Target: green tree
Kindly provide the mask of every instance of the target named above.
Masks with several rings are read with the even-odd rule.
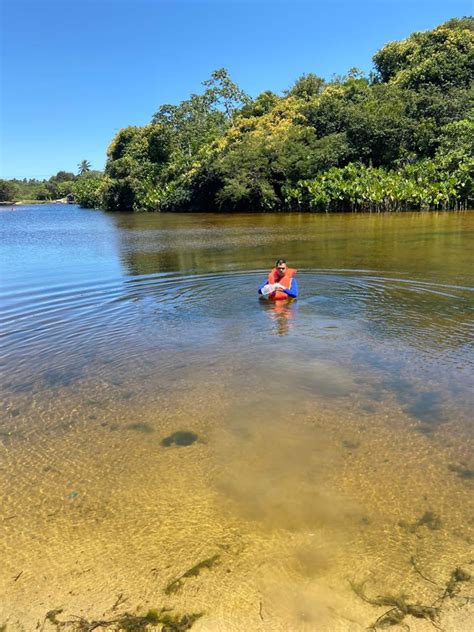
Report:
[[[239,117],[245,118],[262,116],[269,113],[277,104],[282,99],[271,91],[265,91],[259,95],[255,100],[245,104],[239,111]]]
[[[224,67],[213,72],[210,78],[202,83],[207,88],[204,95],[212,105],[212,108],[221,108],[225,114],[227,121],[233,125],[235,112],[243,106],[249,104],[251,100],[248,95],[235,84],[231,79],[228,72]]]
[[[468,144],[473,98],[472,82],[474,22],[472,18],[454,19],[429,32],[415,33],[403,41],[386,44],[374,57],[375,71],[368,78],[356,67],[328,82],[312,73],[303,75],[281,96],[265,90],[252,101],[231,79],[225,69],[216,70],[203,85],[203,90],[178,104],[161,105],[149,125],[120,130],[109,147],[105,174],[89,197],[84,192],[81,198],[95,205],[98,199],[109,210],[159,211],[194,210],[276,210],[289,209],[325,211],[342,210],[394,210],[431,208],[453,208],[469,204],[472,197],[472,147]]]
[[[216,200],[218,207],[224,210],[273,210],[278,208],[279,202],[278,195],[272,183],[271,172],[274,156],[272,148],[266,147],[257,136],[248,136],[221,157],[217,167],[223,182],[223,186],[216,195]]]
[[[60,183],[58,182],[72,181],[76,179],[76,175],[71,172],[62,171],[58,171],[56,175],[52,176],[49,180],[49,182],[55,182]],[[90,165],[89,163],[89,169],[87,170],[90,170]],[[82,162],[86,162],[88,161],[84,161]]]
[[[36,197],[35,199],[42,201],[44,201],[51,200],[53,196],[50,188],[48,188],[47,183],[42,183],[37,189],[36,193]]]
[[[90,162],[86,160],[82,160],[78,165],[78,174],[81,175],[90,171],[91,169],[91,164]]]
[[[73,183],[71,194],[72,192],[75,200],[80,206],[88,208],[100,208],[103,204],[103,197],[106,186],[106,179],[100,174],[90,174],[88,173],[76,179]]]
[[[2,179],[0,181],[0,201],[15,201],[18,191],[17,186],[12,182],[8,180]]]
[[[300,99],[309,100],[320,95],[323,91],[326,85],[326,81],[322,78],[312,73],[308,73],[299,77],[295,83],[286,93],[289,96],[294,96]]]
[[[167,166],[171,151],[169,131],[163,125],[153,124],[143,127],[131,127],[120,130],[108,148],[108,159],[105,172],[106,176],[101,194],[107,210],[158,210],[157,197],[151,194],[160,184],[160,175]]]
[[[402,86],[418,89],[423,86],[433,85],[445,87],[451,86],[462,87],[468,87],[472,81],[474,54],[474,18],[467,17],[462,19],[451,20],[431,31],[415,33],[403,41],[397,42],[390,42],[374,55],[373,59],[379,80],[383,82],[395,82]]]

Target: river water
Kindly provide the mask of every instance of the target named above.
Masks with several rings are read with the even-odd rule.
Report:
[[[58,608],[57,620],[104,619],[166,607],[174,613],[203,613],[192,628],[198,631],[363,631],[391,607],[363,601],[360,590],[372,602],[378,595],[405,594],[408,603],[432,604],[441,594],[456,566],[474,574],[473,345],[473,261],[474,212],[383,215],[322,215],[109,214],[70,206],[44,205],[1,209],[3,396],[0,424],[0,560],[0,622],[10,630],[56,629],[47,613]],[[280,305],[258,300],[256,292],[275,259],[282,256],[299,271],[300,300]],[[474,629],[473,583],[457,583],[455,593],[439,601],[439,622],[446,631]],[[412,630],[433,630],[429,620],[405,617]]]

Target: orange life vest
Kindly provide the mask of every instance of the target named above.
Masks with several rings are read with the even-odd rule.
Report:
[[[292,278],[296,275],[297,270],[295,269],[287,268],[284,276],[280,278],[277,268],[273,268],[268,277],[268,283],[270,284],[279,283],[289,290]],[[286,293],[280,290],[276,290],[274,293],[269,296],[269,300],[282,300],[290,298]]]

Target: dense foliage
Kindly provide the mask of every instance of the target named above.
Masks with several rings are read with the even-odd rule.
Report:
[[[77,191],[84,206],[98,206],[102,201],[102,197],[91,197],[87,193],[91,187],[90,181],[102,180],[103,173],[96,171],[91,171],[89,161],[83,160],[78,166],[78,176],[71,172],[61,171],[47,180],[29,179],[22,179],[0,180],[0,203],[5,201],[12,202],[45,202],[62,200],[64,201],[69,198],[73,200]]]
[[[83,206],[100,206],[111,211],[241,211],[311,210],[315,211],[435,209],[465,208],[472,205],[474,160],[473,78],[474,60],[474,18],[453,19],[431,31],[413,34],[404,41],[389,43],[374,55],[374,71],[368,78],[355,68],[345,76],[326,81],[312,73],[301,76],[282,96],[267,91],[252,99],[237,87],[224,69],[216,71],[204,84],[202,94],[194,94],[178,105],[163,105],[145,127],[130,127],[120,130],[110,145],[105,174],[91,176],[86,169],[73,188],[77,199]]]
[[[0,179],[0,202],[10,201],[14,200],[17,194],[18,190],[15,181]]]

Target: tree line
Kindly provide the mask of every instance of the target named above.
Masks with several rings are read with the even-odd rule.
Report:
[[[266,90],[253,99],[234,83],[225,69],[216,70],[204,84],[202,91],[175,105],[162,105],[147,125],[126,127],[118,132],[108,148],[105,172],[75,181],[74,194],[81,205],[115,211],[384,211],[469,208],[473,203],[474,141],[473,95],[474,44],[474,17],[454,18],[432,30],[413,33],[407,39],[386,44],[373,56],[374,70],[367,76],[354,67],[345,75],[326,80],[311,72],[302,76],[281,95]]]
[[[63,170],[59,171],[48,179],[25,178],[21,179],[0,179],[0,202],[14,202],[18,201],[39,202],[46,202],[65,198],[69,196],[75,197],[75,186],[80,185],[82,179],[94,178],[102,176],[101,172],[91,170],[91,163],[87,160],[82,160],[78,165],[78,170],[77,174]]]

